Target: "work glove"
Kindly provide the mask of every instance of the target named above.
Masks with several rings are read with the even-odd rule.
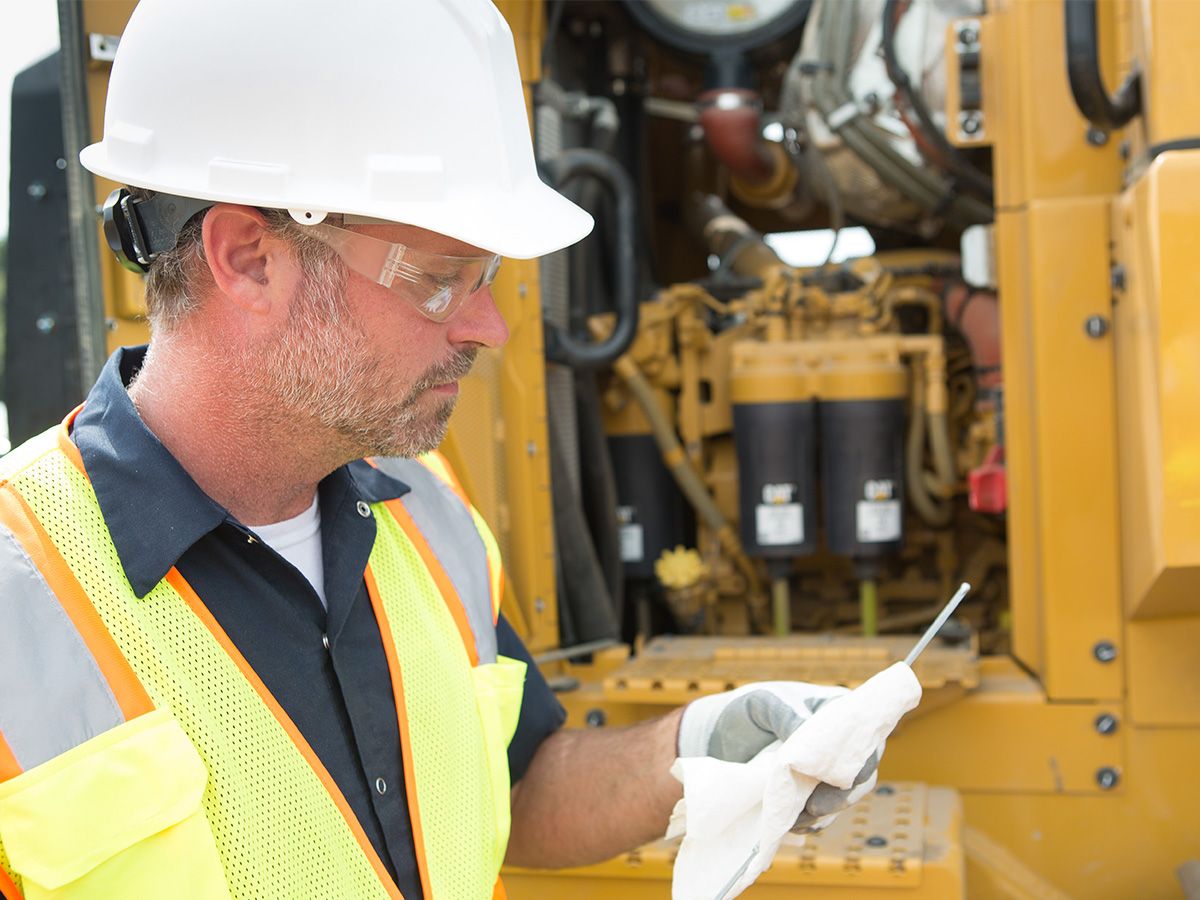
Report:
[[[824,704],[849,692],[846,688],[793,682],[761,682],[749,684],[735,690],[698,699],[685,708],[681,721],[678,739],[678,756],[683,757],[706,756],[731,762],[746,763],[772,745],[783,742]],[[856,802],[872,790],[876,781],[878,763],[883,751],[882,745],[867,759],[850,789],[840,789],[823,782],[814,790],[792,828],[792,832],[805,833],[825,827],[837,813]]]

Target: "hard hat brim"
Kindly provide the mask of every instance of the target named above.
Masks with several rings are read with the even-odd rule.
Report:
[[[591,215],[535,176],[502,188],[454,192],[435,200],[401,201],[375,201],[369,196],[347,203],[345,197],[332,197],[300,190],[273,197],[237,192],[197,189],[193,184],[185,188],[168,172],[155,174],[124,171],[124,166],[110,164],[106,145],[100,141],[81,150],[80,161],[91,173],[122,184],[204,200],[268,208],[349,214],[413,225],[469,243],[484,250],[514,259],[532,259],[568,247],[589,234],[594,224]]]

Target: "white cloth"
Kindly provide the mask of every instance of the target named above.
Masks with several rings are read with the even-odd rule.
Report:
[[[872,753],[883,744],[902,716],[918,704],[922,688],[909,667],[900,661],[852,691],[820,708],[785,741],[768,747],[748,763],[732,763],[707,757],[677,758],[670,772],[684,785],[684,798],[676,805],[666,837],[684,836],[674,867],[672,900],[729,900],[742,892],[767,868],[817,785],[822,782],[847,790]]]
[[[323,606],[327,607],[324,585],[323,558],[321,539],[321,520],[318,499],[315,495],[312,504],[299,515],[274,524],[254,526],[252,529],[258,537],[301,572],[310,583],[320,599]]]

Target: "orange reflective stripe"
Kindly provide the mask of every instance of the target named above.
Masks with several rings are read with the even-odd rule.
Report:
[[[397,900],[404,900],[401,893],[382,862],[342,793],[301,733],[236,647],[189,584],[176,568],[172,568],[164,578],[176,590],[237,666],[310,766],[330,795],[389,895]]]
[[[0,487],[0,522],[15,536],[61,604],[105,677],[126,721],[154,709],[154,705],[70,568],[23,498],[7,483]]]
[[[493,900],[507,900],[506,892],[502,881],[498,876],[494,889],[493,896]]]
[[[0,782],[5,781],[21,773],[22,769],[17,761],[2,732],[0,732]],[[2,875],[2,870],[0,870],[0,875]]]
[[[23,895],[12,880],[8,876],[4,869],[0,867],[0,895],[7,900],[23,900]]]
[[[66,416],[57,430],[56,436],[58,447],[77,469],[87,478],[87,474],[81,456],[77,447],[70,438],[69,433],[70,427],[83,407],[82,403]]]
[[[384,505],[404,531],[418,552],[427,569],[433,578],[457,626],[472,667],[478,664],[478,655],[473,631],[467,618],[465,609],[451,581],[409,512],[400,499],[385,501]]]
[[[432,900],[433,894],[430,886],[425,847],[413,761],[414,757],[410,736],[410,728],[404,696],[403,678],[394,642],[390,637],[393,633],[386,615],[378,585],[369,563],[365,569],[364,578],[373,609],[380,629],[392,683],[402,749],[402,758],[408,805],[423,896]]]

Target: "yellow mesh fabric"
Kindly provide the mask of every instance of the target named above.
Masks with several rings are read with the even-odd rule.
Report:
[[[234,898],[383,897],[389,896],[327,790],[247,679],[178,594],[164,581],[142,600],[137,600],[128,584],[89,483],[61,453],[46,454],[17,475],[13,483],[34,510],[157,707],[171,711],[197,749],[211,773],[202,803]]]
[[[402,674],[411,762],[418,797],[421,829],[432,898],[491,899],[499,867],[497,826],[489,760],[468,657],[456,626],[437,587],[404,531],[382,504],[375,505],[379,535],[370,559],[389,621]]]

